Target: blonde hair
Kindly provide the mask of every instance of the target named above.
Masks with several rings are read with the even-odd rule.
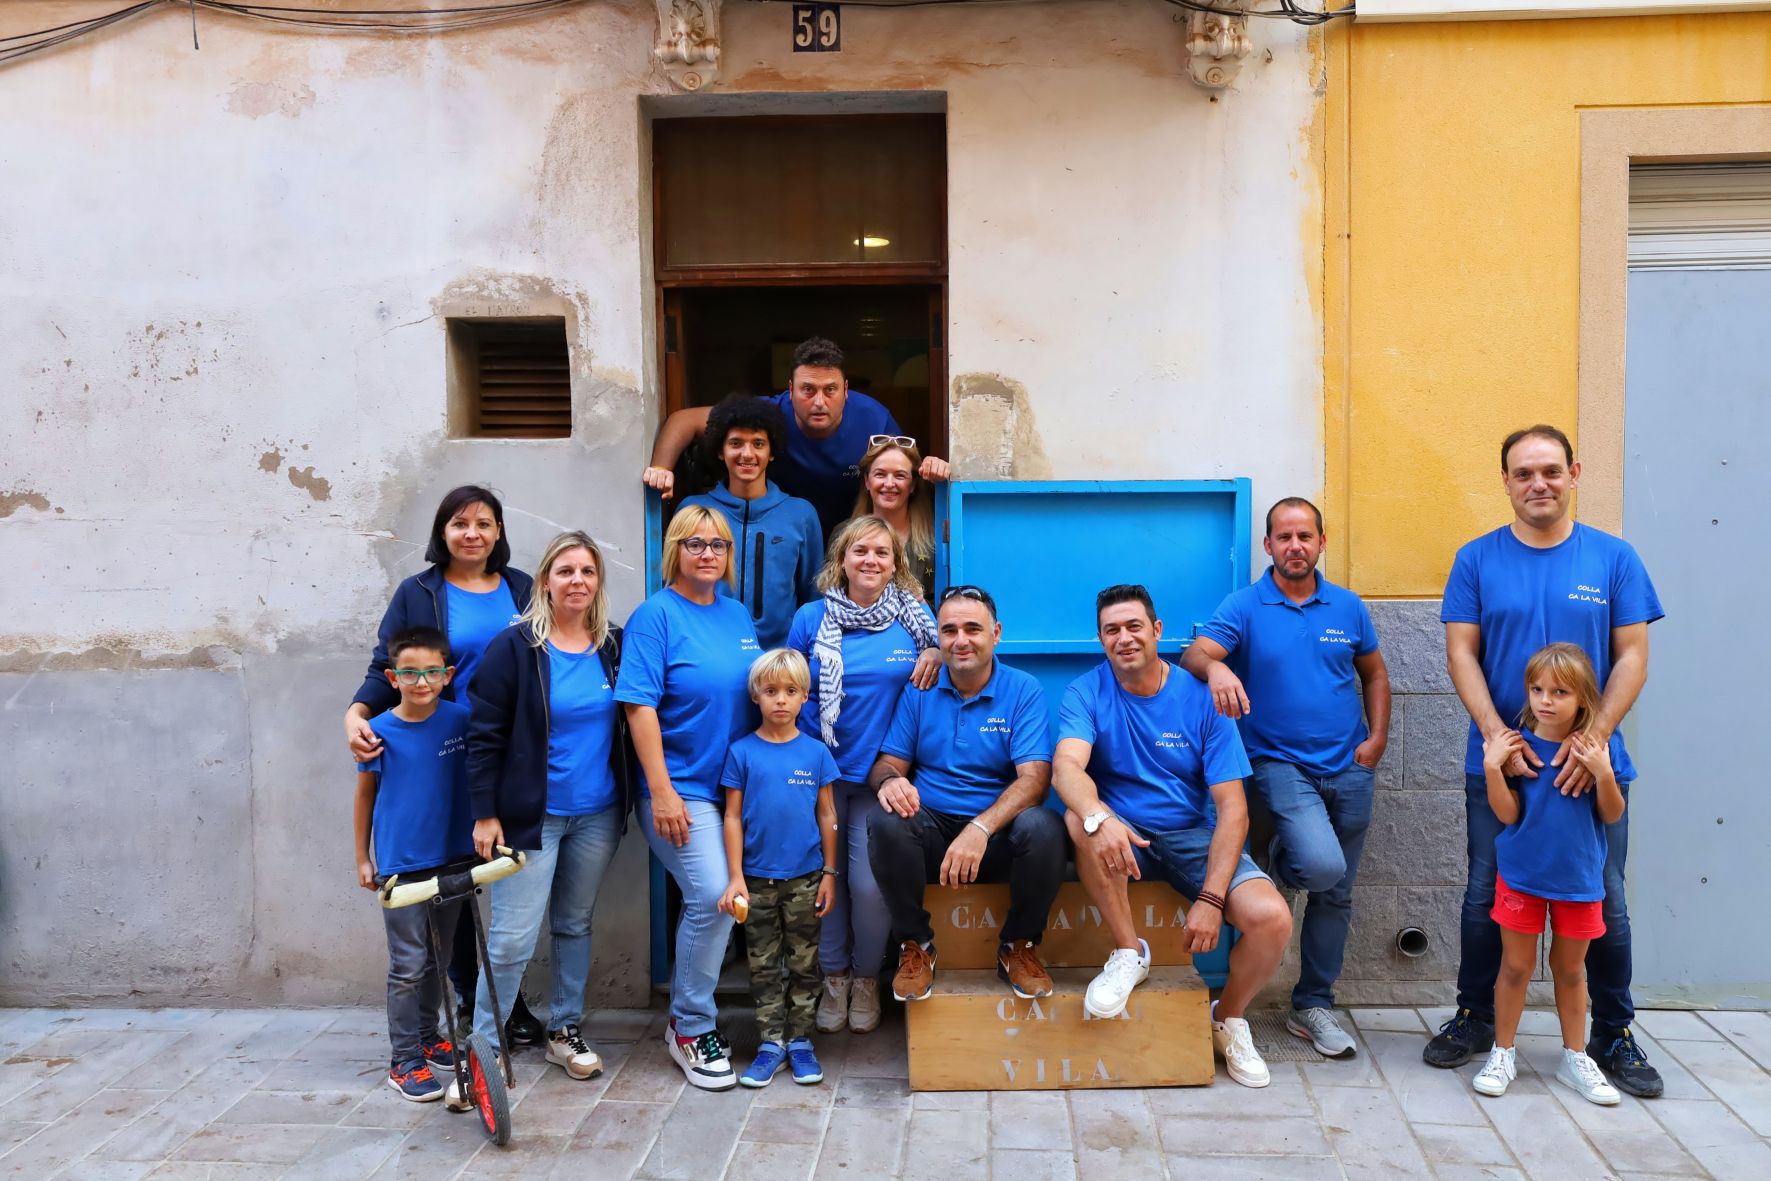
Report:
[[[1601,699],[1595,671],[1585,651],[1575,644],[1558,641],[1542,648],[1531,657],[1525,669],[1527,699],[1519,720],[1525,728],[1535,731],[1536,721],[1529,704],[1529,686],[1541,677],[1547,676],[1553,683],[1572,692],[1577,699],[1578,709],[1570,734],[1582,733],[1590,729],[1597,720]]]
[[[599,546],[591,536],[584,532],[575,530],[558,534],[546,547],[535,572],[535,583],[530,602],[519,621],[528,624],[533,632],[532,645],[538,648],[547,643],[554,626],[554,613],[547,587],[550,571],[561,556],[572,549],[583,548],[590,552],[597,570],[597,582],[586,620],[593,648],[600,648],[609,633],[606,564]]]
[[[664,585],[668,586],[674,583],[681,574],[681,543],[696,534],[705,526],[710,526],[727,544],[726,567],[722,576],[729,584],[733,584],[734,540],[729,525],[721,513],[701,505],[687,505],[678,509],[672,518],[662,543],[662,569]]]
[[[763,689],[769,685],[785,683],[797,688],[804,694],[809,694],[810,682],[809,665],[804,655],[794,649],[778,648],[767,651],[754,661],[750,668],[747,679],[747,689],[752,700],[758,699]]]
[[[903,453],[910,464],[911,482],[906,504],[909,524],[908,553],[919,561],[932,561],[935,548],[933,497],[919,474],[921,459],[919,449],[888,440],[870,446],[857,464],[861,477],[861,486],[851,516],[871,515],[875,512],[871,496],[866,485],[867,476],[874,462],[889,450]]]
[[[905,546],[888,522],[876,515],[862,515],[850,519],[839,526],[829,542],[826,562],[816,578],[815,585],[821,592],[839,588],[846,595],[849,589],[844,560],[845,553],[856,541],[875,531],[882,531],[890,540],[894,565],[892,583],[914,597],[920,598],[924,591],[909,564]]]

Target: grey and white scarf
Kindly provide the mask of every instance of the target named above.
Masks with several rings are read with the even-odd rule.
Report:
[[[878,632],[900,622],[913,638],[919,653],[938,644],[938,637],[927,607],[920,599],[889,583],[878,599],[866,607],[857,606],[838,588],[825,591],[825,613],[814,640],[813,650],[819,661],[818,692],[822,741],[833,750],[838,746],[834,731],[842,703],[844,668],[841,640],[844,633],[850,631]]]

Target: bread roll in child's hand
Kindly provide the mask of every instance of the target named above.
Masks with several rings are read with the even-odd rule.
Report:
[[[731,899],[731,908],[733,917],[737,923],[742,924],[747,920],[749,909],[749,903],[747,897],[738,894]]]

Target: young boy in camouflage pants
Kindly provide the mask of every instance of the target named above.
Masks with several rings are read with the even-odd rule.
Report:
[[[835,900],[836,817],[831,786],[840,773],[824,744],[798,731],[797,718],[809,692],[809,666],[800,652],[777,648],[761,655],[750,669],[747,688],[762,711],[762,727],[732,745],[720,779],[726,791],[724,835],[731,876],[718,908],[747,924],[748,959],[762,1042],[755,1059],[738,1080],[747,1087],[765,1087],[785,1064],[798,1084],[814,1084],[823,1078],[810,1038],[820,984],[818,968],[819,921]]]

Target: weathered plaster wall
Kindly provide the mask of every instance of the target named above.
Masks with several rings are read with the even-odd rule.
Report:
[[[654,6],[613,0],[526,24],[438,38],[388,39],[278,31],[208,16],[195,53],[185,15],[168,10],[3,73],[7,108],[32,115],[0,120],[0,292],[12,314],[0,347],[0,430],[9,442],[0,487],[0,561],[10,572],[0,639],[0,1002],[117,998],[316,1002],[373,1000],[384,963],[372,904],[350,883],[347,765],[338,727],[393,581],[415,570],[439,492],[470,478],[504,490],[517,560],[528,564],[558,526],[586,526],[609,542],[618,615],[641,595],[640,469],[655,421],[645,98],[668,89],[651,65]],[[846,10],[842,55],[791,55],[784,5],[729,5],[723,82],[700,105],[741,94],[923,90],[943,94],[950,134],[950,364],[955,464],[965,476],[1142,478],[1253,475],[1257,501],[1320,488],[1319,320],[1312,304],[1320,222],[1312,138],[1321,81],[1304,32],[1266,23],[1236,91],[1216,101],[1184,79],[1183,30],[1158,0],[1078,2],[962,10]],[[569,442],[500,443],[448,439],[443,315],[564,313],[571,333],[577,430]],[[643,848],[631,835],[599,913],[596,995],[633,1001],[645,991]],[[0,34],[67,21],[82,4],[7,4]]]

